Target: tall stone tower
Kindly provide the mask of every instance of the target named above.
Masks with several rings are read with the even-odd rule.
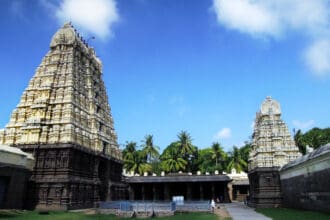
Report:
[[[249,160],[249,174],[251,197],[250,205],[257,207],[266,207],[279,206],[281,203],[281,196],[279,172],[280,168],[289,162],[294,160],[300,156],[299,150],[295,145],[294,141],[285,123],[281,118],[281,111],[280,104],[270,97],[267,97],[265,101],[262,103],[260,111],[256,115],[253,137],[252,148]]]
[[[121,180],[121,171],[122,167],[121,154],[118,146],[106,90],[102,78],[102,63],[97,57],[94,50],[89,47],[70,24],[66,24],[55,33],[50,44],[50,50],[43,59],[23,94],[19,103],[12,113],[10,120],[5,129],[0,132],[0,143],[17,147],[34,154],[36,162],[32,178],[30,204],[35,204],[38,209],[69,209],[93,207],[99,200],[114,199],[119,196],[116,192],[123,187]]]

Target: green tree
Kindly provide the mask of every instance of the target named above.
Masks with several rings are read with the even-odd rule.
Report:
[[[158,147],[154,145],[153,140],[153,136],[151,135],[146,135],[144,140],[143,141],[143,146],[142,144],[143,149],[142,149],[145,154],[147,157],[147,161],[148,163],[152,163],[153,160],[157,160],[159,156]]]
[[[123,158],[124,160],[129,159],[133,159],[134,155],[134,154],[136,150],[137,145],[136,142],[126,142],[126,144],[125,148],[122,153],[123,154]]]
[[[306,154],[306,147],[308,146],[314,149],[316,149],[328,143],[330,143],[330,128],[321,129],[316,127],[304,133],[303,134],[301,130],[296,131],[294,135],[294,140],[299,149],[302,154]]]
[[[196,161],[198,156],[198,154],[197,147],[193,146],[192,141],[192,139],[190,135],[187,131],[182,131],[176,136],[178,137],[178,141],[176,143],[178,149],[178,153],[179,153],[178,157],[184,159],[187,163],[186,169],[183,171],[187,171],[194,172],[197,167]]]
[[[189,154],[193,153],[194,149],[194,146],[192,144],[192,139],[189,133],[185,131],[181,131],[178,135],[177,138],[178,136],[177,146],[178,144],[179,152],[184,156],[182,157],[187,158]]]
[[[299,149],[299,150],[304,156],[306,153],[306,145],[304,137],[302,132],[300,129],[296,132],[295,132],[294,136],[294,140],[296,145]]]
[[[218,167],[219,160],[223,159],[224,158],[224,154],[225,154],[222,147],[221,147],[220,143],[216,142],[214,142],[211,147],[212,151],[212,159],[215,160],[215,166]]]
[[[247,162],[246,161],[242,159],[242,156],[240,151],[239,148],[238,148],[234,146],[233,149],[232,153],[231,151],[230,154],[227,169],[228,172],[231,172],[232,169],[235,168],[237,172],[242,172],[240,171],[246,170],[247,166]]]
[[[330,143],[330,128],[321,129],[319,128],[314,128],[310,130],[303,135],[304,137],[305,144],[308,145],[313,148],[316,149],[328,143]]]
[[[182,171],[186,169],[187,161],[182,158],[175,158],[177,159],[172,158],[168,158],[162,162],[162,166],[164,170],[164,171],[169,172],[175,172]]]
[[[205,148],[198,151],[198,170],[202,172],[202,173],[209,172],[214,172],[214,171],[216,168],[215,161],[213,157],[213,150],[210,148]]]
[[[185,171],[188,163],[183,157],[182,159],[182,155],[179,148],[177,147],[179,146],[177,142],[173,142],[165,149],[160,157],[161,162],[161,166],[165,172],[172,172]]]
[[[124,168],[128,171],[133,171],[134,173],[138,173],[141,175],[145,172],[149,172],[153,169],[151,165],[147,163],[146,156],[145,152],[141,150],[136,150],[137,146],[136,142],[127,142],[126,145],[125,149],[123,150]]]

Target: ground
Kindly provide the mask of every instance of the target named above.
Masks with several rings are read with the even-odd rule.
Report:
[[[265,215],[273,219],[274,220],[308,220],[312,219],[323,220],[329,220],[330,218],[330,214],[323,213],[319,212],[300,210],[291,209],[283,208],[265,208],[263,209],[256,209],[256,211]]]
[[[38,212],[20,211],[0,211],[0,219],[13,220],[96,220],[94,219],[101,220],[117,220],[118,218],[112,215],[87,215],[83,213],[71,212],[51,212],[46,215],[39,214]],[[179,214],[174,215],[176,216],[158,218],[164,220],[201,220],[199,219],[208,220],[218,220],[218,217],[216,215],[209,213],[183,213]]]

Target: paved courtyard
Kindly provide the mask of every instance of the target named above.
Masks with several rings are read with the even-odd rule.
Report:
[[[253,208],[247,207],[244,203],[238,202],[232,202],[234,203],[225,204],[225,207],[229,213],[233,220],[271,220],[271,218],[269,218],[261,214],[256,212]]]

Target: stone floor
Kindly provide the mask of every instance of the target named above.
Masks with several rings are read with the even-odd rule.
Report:
[[[256,212],[253,208],[248,207],[241,202],[232,202],[234,203],[229,203],[224,205],[225,208],[233,219],[234,220],[270,220],[272,219],[261,214]]]

